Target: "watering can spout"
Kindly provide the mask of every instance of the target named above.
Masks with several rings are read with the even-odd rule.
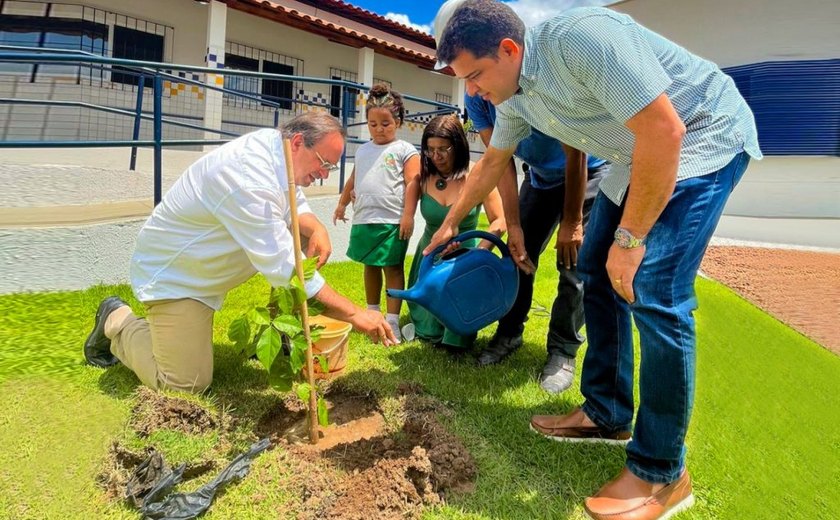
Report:
[[[406,290],[391,289],[387,289],[386,293],[388,297],[400,299],[413,302],[417,302],[420,298],[418,292],[415,287],[413,287]]]

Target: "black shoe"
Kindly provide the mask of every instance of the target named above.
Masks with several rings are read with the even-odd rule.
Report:
[[[522,346],[523,342],[522,336],[508,337],[495,335],[485,348],[481,352],[478,357],[477,362],[478,366],[482,367],[497,364],[503,360]]]
[[[93,329],[84,344],[84,353],[86,361],[92,365],[104,368],[117,364],[119,361],[110,351],[111,340],[106,337],[104,333],[104,329],[105,323],[108,317],[112,312],[121,307],[128,304],[118,297],[112,296],[102,301],[97,311]]]

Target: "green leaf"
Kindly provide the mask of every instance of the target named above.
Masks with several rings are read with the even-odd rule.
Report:
[[[247,314],[244,314],[232,321],[229,327],[228,334],[228,338],[235,343],[238,347],[243,348],[247,345],[251,337],[251,331],[250,324],[247,317]]]
[[[281,315],[274,319],[272,322],[273,327],[277,329],[278,331],[291,337],[294,337],[302,332],[302,326],[299,320],[294,315]]]
[[[290,290],[284,287],[272,287],[271,302],[276,304],[281,314],[287,315],[292,313],[294,309],[294,298]]]
[[[254,323],[260,325],[268,325],[270,322],[269,312],[267,308],[262,307],[258,307],[251,310],[248,314],[249,319]]]
[[[250,342],[243,351],[249,357],[256,355],[257,347],[261,337],[264,332],[269,326],[264,325],[260,326]]]
[[[328,412],[326,402],[323,397],[319,397],[317,404],[318,419],[319,423],[322,427],[327,427],[329,424]]]
[[[269,327],[261,334],[257,344],[256,353],[258,358],[265,368],[270,372],[279,352],[281,351],[282,346],[280,334],[273,327]]]
[[[310,330],[310,337],[311,341],[313,344],[321,338],[321,332],[323,328],[324,327],[317,326],[316,327],[312,327]]]
[[[285,356],[278,356],[275,360],[269,373],[269,384],[276,390],[282,392],[289,392],[292,388],[296,374],[291,371],[288,360]]]
[[[308,305],[308,312],[310,316],[316,316],[322,314],[326,309],[323,303],[319,301],[313,297],[313,298],[308,299],[307,303]]]
[[[302,332],[292,338],[291,337],[293,349],[298,349],[305,352],[307,348],[307,343],[305,338]]]
[[[315,356],[320,365],[320,366],[322,373],[327,374],[329,371],[329,367],[327,357],[322,355],[319,355]]]
[[[296,388],[296,392],[299,399],[308,405],[311,393],[311,387],[308,383],[304,382],[298,384]]]
[[[317,270],[316,268],[319,257],[315,255],[315,257],[303,259],[304,280],[308,281],[312,278]]]
[[[289,288],[292,294],[294,301],[296,307],[301,305],[307,298],[306,293],[304,287],[302,283],[297,276],[293,276],[290,281],[290,285]]]

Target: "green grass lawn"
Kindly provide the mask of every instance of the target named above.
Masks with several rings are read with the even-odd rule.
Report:
[[[698,279],[698,390],[688,441],[688,460],[699,504],[678,518],[840,518],[840,359],[712,281]],[[102,370],[83,365],[81,345],[90,328],[99,300],[113,293],[130,298],[129,287],[96,287],[85,291],[0,297],[0,518],[137,518],[127,507],[106,500],[94,481],[112,439],[132,440],[127,423],[137,379],[124,367]],[[533,413],[564,413],[582,401],[577,386],[560,396],[547,395],[535,381],[543,365],[547,317],[535,316],[527,325],[525,347],[500,366],[480,369],[414,341],[388,350],[369,343],[362,335],[353,335],[346,384],[388,396],[401,381],[417,381],[456,412],[445,424],[461,437],[477,459],[479,471],[475,492],[426,513],[428,518],[583,518],[580,501],[621,469],[624,451],[616,447],[556,444],[529,431],[527,422]],[[215,322],[215,379],[210,396],[198,398],[209,406],[228,409],[246,430],[277,399],[257,362],[242,360],[227,340],[226,325],[245,308],[266,298],[268,287],[257,277],[229,295]],[[258,458],[251,475],[217,499],[206,518],[262,518],[295,517],[288,505],[291,498],[282,485],[289,472],[273,451]],[[336,289],[360,304],[364,300],[361,265],[346,263],[326,266],[324,276]],[[188,439],[162,435],[157,440],[169,457],[187,461],[214,447],[216,436]],[[553,250],[543,255],[534,304],[549,307],[556,284]],[[478,345],[485,344],[493,328],[481,332]]]

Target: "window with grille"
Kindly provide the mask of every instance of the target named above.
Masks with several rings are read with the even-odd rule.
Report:
[[[113,36],[113,57],[118,58],[142,61],[163,62],[164,44],[164,36],[122,26],[115,26]],[[129,84],[133,85],[138,83],[137,73],[127,72],[124,67],[114,66],[112,69],[111,82],[116,83]],[[153,77],[144,78],[144,87],[153,87]]]
[[[294,105],[294,94],[296,87],[296,82],[282,79],[260,78],[226,74],[225,79],[225,88],[243,93],[250,94],[260,99],[250,100],[237,96],[224,95],[225,102],[229,105],[257,108],[261,106],[272,107],[278,105],[281,110],[292,110]],[[287,75],[303,75],[303,60],[232,42],[226,43],[225,69],[229,69]]]
[[[331,88],[330,103],[331,107],[330,112],[334,117],[340,118],[343,106],[342,94],[343,90],[341,86],[333,85]],[[357,73],[336,68],[330,68],[330,77],[334,80],[342,80],[352,82],[357,82]],[[354,101],[360,90],[353,88],[348,88],[345,90],[349,91],[348,97]],[[348,115],[348,119],[352,119],[355,115],[355,101],[349,107],[351,111]]]
[[[76,50],[118,58],[143,60],[161,62],[166,61],[164,41],[174,38],[174,29],[168,26],[84,5],[22,0],[0,0],[0,44],[5,45]],[[107,80],[107,67],[99,65],[29,64],[0,63],[0,72],[29,74],[31,83],[42,77],[55,78],[68,78],[80,83],[83,79],[87,82]],[[137,84],[136,75],[114,66],[111,81],[118,83]]]
[[[435,101],[442,103],[451,104],[452,104],[452,99],[451,95],[444,94],[440,93],[435,93]]]

